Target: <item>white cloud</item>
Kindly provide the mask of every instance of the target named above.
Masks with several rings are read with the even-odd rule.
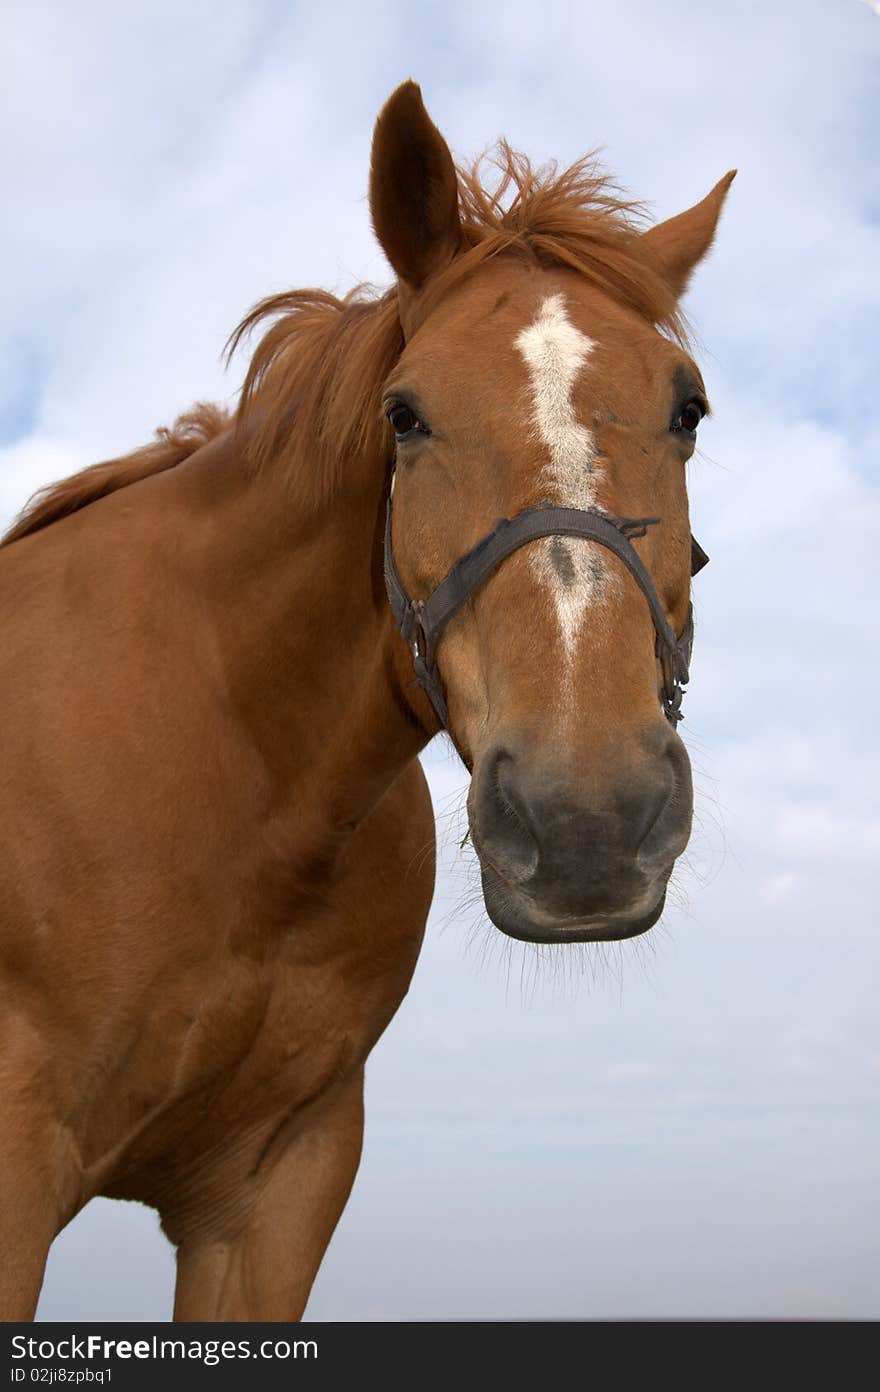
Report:
[[[880,817],[847,815],[825,806],[807,805],[794,805],[782,809],[777,825],[776,833],[782,845],[812,859],[823,858],[835,863],[851,859],[863,860],[875,870],[880,856]]]
[[[804,877],[790,870],[783,870],[765,878],[761,885],[761,892],[764,902],[769,905],[774,905],[787,903],[797,899],[803,892],[805,887]]]

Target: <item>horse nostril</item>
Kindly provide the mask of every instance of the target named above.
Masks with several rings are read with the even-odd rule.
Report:
[[[660,800],[656,812],[638,846],[636,861],[639,868],[649,872],[657,860],[670,864],[684,849],[690,836],[692,801],[693,796],[690,763],[683,743],[670,729],[666,734],[663,756],[667,768],[668,786]]]
[[[476,842],[481,853],[510,879],[521,881],[529,879],[536,871],[539,859],[539,846],[527,803],[517,788],[516,759],[505,747],[499,747],[483,759],[476,786],[472,785],[469,809]]]
[[[513,757],[506,753],[496,761],[494,772],[494,784],[496,799],[504,814],[510,821],[512,833],[518,836],[524,847],[527,843],[533,856],[532,871],[537,862],[539,851],[537,837],[534,830],[528,805],[516,785],[515,767]]]

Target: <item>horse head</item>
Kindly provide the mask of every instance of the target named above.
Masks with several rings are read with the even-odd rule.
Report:
[[[619,939],[643,932],[658,921],[673,865],[687,844],[693,814],[689,758],[676,726],[691,637],[690,581],[697,549],[690,532],[685,472],[708,404],[704,382],[688,351],[678,304],[695,266],[710,248],[732,172],[692,209],[644,232],[587,160],[562,173],[538,172],[502,145],[500,188],[487,192],[477,170],[457,170],[414,82],[394,92],[375,125],[371,174],[371,210],[377,236],[396,274],[404,347],[384,384],[383,407],[394,441],[393,510],[389,507],[385,563],[391,601],[434,711],[418,707],[430,729],[444,723],[473,776],[467,809],[490,919],[507,934],[528,940],[565,942]]]

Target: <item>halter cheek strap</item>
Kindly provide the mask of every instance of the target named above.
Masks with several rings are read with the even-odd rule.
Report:
[[[550,504],[524,510],[511,519],[504,518],[468,552],[458,560],[424,601],[412,601],[398,573],[392,547],[392,500],[389,492],[386,513],[384,553],[384,575],[390,606],[404,639],[411,648],[417,683],[424,689],[443,728],[448,725],[448,714],[436,664],[436,647],[447,624],[511,553],[532,541],[552,536],[580,537],[601,544],[618,556],[637,582],[648,604],[656,634],[655,648],[664,677],[660,693],[663,712],[674,728],[680,722],[683,687],[688,681],[693,639],[693,612],[690,604],[683,632],[677,637],[670,625],[650,575],[631,542],[661,520],[656,517],[633,519],[612,517],[595,509],[574,509]],[[692,536],[691,541],[691,575],[695,575],[708,561],[708,557]]]

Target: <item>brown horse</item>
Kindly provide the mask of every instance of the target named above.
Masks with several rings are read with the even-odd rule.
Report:
[[[537,172],[502,144],[500,186],[488,192],[477,169],[457,171],[412,82],[392,95],[376,124],[371,171],[371,217],[398,284],[377,298],[298,291],[259,304],[234,337],[273,316],[252,360],[236,417],[200,406],[135,454],[87,470],[37,495],[0,549],[3,688],[0,889],[0,1312],[8,1319],[32,1318],[52,1238],[96,1194],[154,1205],[177,1252],[176,1319],[298,1319],[356,1173],[361,1145],[364,1061],[405,996],[433,891],[434,815],[417,755],[444,720],[473,777],[468,811],[490,916],[503,931],[543,942],[619,938],[651,927],[691,824],[688,757],[674,727],[688,630],[691,547],[684,470],[707,399],[685,346],[677,301],[712,240],[730,174],[694,209],[646,231],[589,165]]]

